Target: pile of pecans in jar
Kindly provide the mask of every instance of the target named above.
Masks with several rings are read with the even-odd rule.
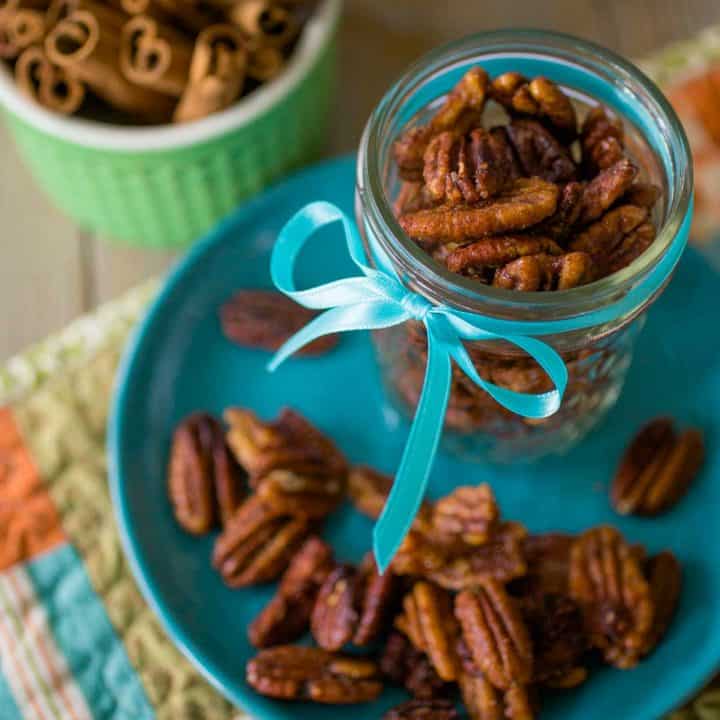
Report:
[[[202,412],[186,418],[175,430],[168,475],[169,496],[178,523],[191,534],[204,534],[220,526],[211,561],[229,587],[241,588],[280,580],[274,596],[246,630],[258,653],[246,666],[247,683],[257,692],[277,700],[340,704],[369,702],[379,697],[385,685],[404,687],[413,699],[386,712],[385,720],[458,719],[458,696],[472,720],[526,720],[537,716],[545,688],[566,690],[584,683],[597,659],[621,669],[633,667],[657,646],[672,621],[680,593],[681,568],[670,551],[651,556],[607,525],[575,535],[563,533],[530,534],[520,523],[503,519],[489,485],[458,487],[448,495],[422,507],[389,570],[380,576],[370,553],[357,566],[339,557],[321,536],[324,521],[348,496],[358,511],[374,519],[381,513],[393,479],[366,466],[351,467],[333,442],[298,413],[285,409],[274,422],[264,422],[249,410],[234,408],[225,411],[226,425]],[[695,477],[703,458],[702,437],[696,429],[678,433],[669,419],[659,418],[643,429],[625,452],[613,484],[612,502],[622,513],[659,514],[678,502]],[[309,632],[314,642],[311,646],[294,644]]]
[[[401,227],[413,240],[451,271],[497,287],[522,291],[564,290],[589,283],[623,269],[647,249],[656,237],[650,213],[659,196],[659,188],[638,180],[639,168],[625,153],[622,123],[600,105],[590,110],[579,129],[574,104],[554,82],[540,76],[530,80],[512,71],[491,80],[482,68],[469,70],[426,125],[407,130],[395,143],[394,155],[403,184],[395,206]],[[505,108],[511,121],[486,130],[482,125],[486,102],[491,99]]]

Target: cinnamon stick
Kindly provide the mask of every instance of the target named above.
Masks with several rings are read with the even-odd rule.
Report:
[[[278,48],[270,46],[253,47],[249,53],[247,72],[248,77],[263,83],[270,80],[277,76],[282,70],[285,63],[285,59],[282,53]]]
[[[7,9],[0,12],[0,56],[9,59],[14,59],[26,48],[33,44],[41,41],[45,33],[45,23],[43,11],[28,9]]]
[[[173,118],[174,122],[185,122],[202,118],[214,112],[227,108],[239,97],[244,83],[247,63],[247,51],[244,37],[239,29],[230,25],[215,25],[204,30],[198,37],[193,54],[188,85],[177,106]]]
[[[32,46],[22,52],[15,66],[15,79],[22,92],[49,109],[64,115],[74,114],[81,106],[85,97],[85,87],[78,79],[73,77],[66,70],[55,65],[49,61],[43,49],[39,46]]]
[[[121,38],[120,67],[124,75],[133,82],[176,97],[181,96],[187,87],[193,51],[193,44],[181,34],[169,27],[148,16],[138,15],[125,24]]]
[[[118,60],[120,38],[113,23],[102,23],[103,14],[77,9],[54,27],[45,39],[45,50],[50,61],[68,70],[87,84],[96,94],[104,99],[112,106],[148,121],[163,122],[171,116],[173,102],[168,96],[151,89],[134,85],[120,71]]]
[[[253,40],[257,41],[258,45],[277,47],[284,47],[295,38],[299,30],[299,26],[293,14],[283,7],[266,0],[241,0],[228,10],[228,18],[237,25]]]

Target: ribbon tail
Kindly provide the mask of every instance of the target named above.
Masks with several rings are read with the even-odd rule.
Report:
[[[445,343],[436,337],[428,326],[428,359],[424,384],[403,455],[389,496],[382,513],[375,526],[373,536],[374,553],[379,572],[383,573],[388,567],[408,532],[419,509],[425,493],[429,476],[442,432],[444,417],[449,397],[451,373],[450,358]]]
[[[267,369],[272,372],[289,357],[303,347],[321,336],[353,330],[367,330],[387,328],[405,321],[408,317],[407,312],[400,306],[392,301],[376,300],[349,306],[343,306],[332,308],[318,316],[291,337],[281,346],[268,364]]]

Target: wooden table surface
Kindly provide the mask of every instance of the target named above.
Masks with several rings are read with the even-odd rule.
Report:
[[[668,43],[688,37],[709,24],[720,22],[720,5],[714,0],[447,0],[347,0],[341,32],[340,85],[327,152],[332,155],[354,149],[367,116],[388,85],[412,60],[439,43],[476,31],[505,27],[540,27],[572,33],[604,44],[629,57],[641,57]],[[0,125],[0,217],[3,223],[0,245],[0,361],[64,325],[78,315],[169,266],[175,257],[169,253],[117,248],[81,231],[49,204],[20,161],[4,128]]]

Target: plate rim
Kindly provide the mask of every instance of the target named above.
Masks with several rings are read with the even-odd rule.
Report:
[[[161,286],[142,317],[133,329],[124,347],[115,377],[114,391],[107,422],[106,441],[108,464],[108,481],[112,505],[123,551],[134,578],[142,595],[170,640],[201,675],[227,700],[251,716],[255,713],[269,720],[267,709],[263,704],[267,699],[249,692],[238,693],[235,688],[236,682],[211,660],[175,618],[154,586],[153,576],[140,550],[139,544],[132,528],[133,524],[123,490],[124,463],[120,451],[123,429],[126,422],[128,388],[136,361],[148,336],[148,332],[181,280],[192,272],[198,260],[226,238],[231,227],[249,217],[276,195],[282,195],[302,178],[310,174],[321,174],[330,170],[342,172],[355,161],[356,155],[351,153],[333,157],[300,170],[235,209],[202,237],[175,264],[161,282]],[[656,707],[661,718],[680,708],[703,688],[720,667],[720,644],[714,654],[708,653],[695,681],[687,684],[678,700]],[[656,720],[657,715],[637,715],[636,720]]]

